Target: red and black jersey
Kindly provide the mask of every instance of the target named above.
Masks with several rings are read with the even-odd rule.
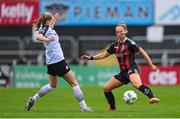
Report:
[[[133,41],[126,37],[124,41],[125,42],[119,43],[121,42],[116,41],[110,45],[109,49],[107,49],[107,52],[111,54],[115,54],[117,58],[121,71],[124,71],[128,69],[133,65],[137,63],[135,63],[135,58],[136,52],[139,52],[140,48],[140,46]]]

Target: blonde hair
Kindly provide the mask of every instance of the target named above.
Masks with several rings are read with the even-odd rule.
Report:
[[[123,27],[126,33],[128,33],[128,30],[126,24],[122,21],[121,20],[120,24],[117,25],[117,27]]]

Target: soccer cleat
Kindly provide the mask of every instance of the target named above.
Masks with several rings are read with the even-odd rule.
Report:
[[[32,97],[31,96],[25,106],[25,111],[29,111],[32,107],[34,105],[34,101]]]
[[[109,108],[105,111],[110,112],[116,111],[116,109]]]
[[[160,99],[158,98],[154,98],[156,97],[152,98],[149,100],[150,105],[151,104],[152,104],[160,102]]]
[[[89,107],[88,106],[80,109],[82,110],[80,111],[85,112],[93,112],[93,110]]]

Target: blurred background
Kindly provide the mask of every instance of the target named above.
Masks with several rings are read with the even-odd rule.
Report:
[[[82,86],[102,86],[110,77],[119,72],[118,65],[115,56],[112,56],[100,61],[83,61],[78,58],[82,55],[85,54],[93,55],[106,49],[110,43],[116,40],[115,29],[116,25],[122,21],[126,23],[129,31],[127,37],[133,40],[146,50],[149,54],[153,61],[161,69],[157,72],[152,72],[141,55],[137,55],[136,61],[139,65],[140,70],[143,83],[150,85],[180,85],[180,30],[180,0],[0,0],[0,86],[3,87],[31,88],[40,87],[48,82],[45,63],[44,50],[43,44],[36,41],[34,38],[35,33],[32,26],[32,21],[38,18],[40,14],[46,11],[53,13],[59,12],[62,15],[60,20],[56,22],[55,30],[59,35],[62,48],[66,59],[75,73],[78,80]],[[61,80],[58,85],[66,86],[66,83]]]

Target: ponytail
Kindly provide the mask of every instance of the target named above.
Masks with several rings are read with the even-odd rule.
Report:
[[[37,30],[41,27],[42,22],[42,18],[40,17],[38,20],[36,27],[36,31]]]
[[[37,31],[40,27],[42,23],[42,18],[40,16],[39,18],[33,21],[32,23],[35,31]]]

